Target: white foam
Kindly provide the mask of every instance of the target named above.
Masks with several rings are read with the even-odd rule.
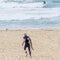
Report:
[[[9,2],[7,3],[4,2],[0,3],[0,8],[31,8],[42,7],[46,5],[47,4],[42,3],[44,2],[32,3],[19,3],[13,2]]]
[[[52,18],[59,17],[60,15],[59,11],[60,13],[60,7],[56,8],[39,8],[33,7],[35,8],[0,8],[0,20],[20,20],[31,19],[35,19],[48,18]],[[37,3],[36,2],[36,4],[37,4]]]

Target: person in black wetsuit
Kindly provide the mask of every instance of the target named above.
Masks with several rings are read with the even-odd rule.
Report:
[[[46,1],[43,1],[44,4],[46,4]]]
[[[26,32],[23,37],[24,41],[23,40],[22,47],[24,45],[24,48],[26,56],[27,56],[27,53],[26,48],[28,48],[29,54],[31,57],[31,51],[30,46],[33,50],[31,38],[28,36],[27,36]],[[26,44],[24,44],[24,43],[25,43]]]

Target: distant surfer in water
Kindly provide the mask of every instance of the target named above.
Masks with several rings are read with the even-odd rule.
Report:
[[[28,48],[29,54],[31,58],[31,48],[33,49],[33,47],[32,47],[32,41],[31,41],[31,38],[29,36],[28,37],[26,33],[25,32],[23,37],[24,40],[23,40],[22,47],[24,45],[24,50],[27,57],[28,54],[27,54],[27,51],[26,48]],[[30,47],[31,47],[31,48]]]
[[[46,4],[46,1],[43,1],[44,4]]]

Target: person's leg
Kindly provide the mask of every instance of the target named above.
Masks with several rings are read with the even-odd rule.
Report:
[[[31,52],[30,45],[28,45],[29,56],[30,55],[31,57]]]
[[[26,50],[27,46],[25,44],[24,49],[26,55],[27,57],[27,51]]]

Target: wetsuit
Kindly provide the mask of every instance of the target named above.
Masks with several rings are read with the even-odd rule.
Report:
[[[24,49],[25,51],[27,47],[28,49],[30,57],[31,55],[30,44],[31,43],[29,43],[31,39],[30,38],[30,37],[26,35],[26,36],[23,37],[23,38],[25,41]]]

